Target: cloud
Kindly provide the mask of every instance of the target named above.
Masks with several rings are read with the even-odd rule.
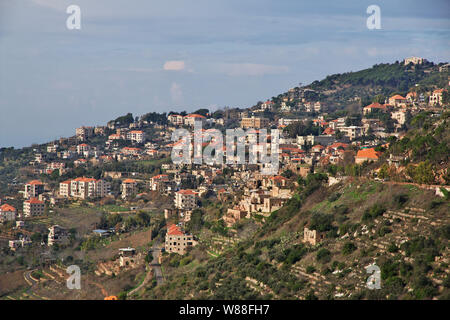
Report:
[[[169,61],[165,62],[163,68],[164,70],[173,71],[180,71],[185,69],[185,62],[180,60],[172,60],[174,61]]]
[[[226,63],[218,66],[217,69],[220,73],[224,73],[230,76],[259,76],[268,75],[281,74],[289,72],[289,68],[286,66],[281,66],[260,64],[246,63]]]
[[[181,88],[180,85],[175,82],[174,81],[171,85],[170,92],[171,97],[173,102],[179,104],[181,104],[183,101],[183,93]]]
[[[37,5],[46,7],[51,8],[57,10],[63,10],[65,11],[68,6],[69,5],[70,5],[69,1],[65,0],[66,1],[56,0],[33,0],[31,1]]]

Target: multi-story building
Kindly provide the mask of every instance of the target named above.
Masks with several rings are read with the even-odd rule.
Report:
[[[174,200],[175,204],[175,207],[179,209],[183,209],[188,210],[193,209],[197,207],[196,200],[197,193],[192,190],[181,190],[177,192],[176,191]]]
[[[409,57],[404,59],[404,65],[407,65],[411,63],[415,65],[420,64],[422,64],[427,61],[426,59],[419,57]]]
[[[408,100],[404,97],[400,95],[395,95],[389,98],[389,105],[397,107],[405,107],[408,102]]]
[[[400,110],[391,113],[391,118],[395,120],[401,125],[403,125],[405,123],[406,119],[406,112]]]
[[[435,89],[429,99],[430,105],[434,106],[437,105],[442,105],[442,100],[444,89],[437,89],[436,91]]]
[[[98,180],[91,178],[80,177],[73,180],[68,180],[60,183],[60,189],[59,194],[63,197],[71,197],[85,199],[99,197],[104,197],[110,193],[110,183],[106,181],[102,180]]]
[[[172,252],[184,255],[189,247],[196,246],[197,242],[192,235],[184,232],[176,225],[172,224],[168,228],[165,239],[165,249],[168,253],[172,253]]]
[[[94,135],[94,128],[92,127],[88,127],[82,126],[84,127],[77,128],[76,131],[76,137],[81,140],[84,140]]]
[[[131,196],[136,193],[137,182],[133,179],[127,179],[123,181],[121,185],[121,194],[123,199],[127,198]]]
[[[127,139],[138,143],[143,143],[145,139],[145,135],[143,131],[137,130],[132,130],[127,133]]]
[[[43,215],[44,213],[44,202],[36,198],[32,198],[23,202],[23,211],[24,217],[29,217]]]
[[[168,116],[168,121],[173,124],[176,125],[183,125],[184,121],[183,116],[179,114],[172,114]]]
[[[350,140],[353,140],[358,138],[362,136],[363,130],[363,128],[359,126],[349,126],[347,127],[341,127],[338,129],[346,135]]]
[[[250,128],[267,128],[269,125],[269,119],[265,118],[253,117],[249,117],[251,118],[242,118],[241,123],[241,127],[245,129]]]
[[[168,175],[162,174],[155,176],[150,179],[150,190],[155,191],[163,191],[166,185],[169,181],[169,179]]]
[[[91,148],[90,147],[88,144],[82,143],[84,144],[79,144],[77,147],[77,153],[80,154],[84,154],[86,152],[90,151]]]
[[[38,197],[39,195],[44,193],[44,185],[41,181],[37,180],[33,180],[25,184],[24,196],[26,199]]]
[[[13,221],[16,219],[16,215],[17,213],[16,209],[12,206],[8,204],[2,204],[4,205],[0,206],[0,222]]]
[[[203,125],[204,121],[205,123],[206,118],[205,116],[197,114],[189,114],[184,117],[184,124],[188,126],[194,126],[196,121],[201,121]]]
[[[58,225],[54,225],[47,230],[49,230],[48,239],[48,246],[52,246],[55,244],[67,244],[69,241],[69,234],[67,230]]]

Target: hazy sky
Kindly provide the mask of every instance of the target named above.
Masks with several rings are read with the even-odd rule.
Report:
[[[330,74],[357,70],[369,67],[376,63],[393,62],[412,55],[421,56],[435,62],[449,61],[450,52],[450,0],[383,1],[373,0],[308,1],[292,0],[163,0],[0,0],[0,146],[23,146],[50,141],[60,137],[74,135],[76,127],[83,125],[103,125],[109,120],[129,112],[136,116],[152,111],[192,111],[201,107],[213,109],[225,106],[247,107],[285,91],[301,82],[306,84]],[[67,30],[66,25],[66,7],[76,3],[81,9],[81,30]],[[368,30],[366,8],[373,3],[381,7],[381,30]]]

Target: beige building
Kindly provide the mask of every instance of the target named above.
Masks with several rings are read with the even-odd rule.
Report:
[[[24,217],[29,217],[43,215],[44,213],[44,202],[39,200],[36,198],[32,198],[24,201],[23,206],[23,211]]]
[[[2,204],[4,205],[0,206],[0,222],[13,221],[16,219],[16,215],[17,213],[16,209],[12,206],[8,204]]]
[[[176,125],[183,125],[184,121],[183,123],[184,117],[182,115],[176,114],[172,114],[168,116],[168,121],[173,124]]]
[[[132,130],[127,133],[127,139],[138,143],[143,143],[145,139],[145,135],[143,131],[137,130]]]
[[[303,241],[312,245],[316,245],[317,243],[321,242],[325,239],[326,233],[324,232],[319,232],[316,230],[311,230],[306,227],[304,229],[304,239]]]
[[[69,241],[69,234],[66,229],[58,225],[54,225],[47,230],[49,230],[48,239],[48,246],[52,246],[55,244],[67,244]]]
[[[395,120],[401,125],[403,125],[405,123],[406,119],[406,112],[400,110],[391,113],[391,118]]]
[[[203,124],[206,119],[207,118],[203,116],[198,114],[190,114],[184,117],[184,124],[188,126],[194,126],[196,121],[201,121],[202,123]]]
[[[265,118],[253,117],[249,118],[242,118],[241,123],[241,127],[245,129],[250,128],[267,128],[269,125],[269,119]]]
[[[196,208],[197,207],[196,200],[197,193],[192,190],[181,190],[177,192],[176,191],[174,200],[175,204],[175,207],[179,209],[187,209],[187,210]]]
[[[85,140],[85,139],[94,135],[94,128],[92,127],[88,127],[82,126],[84,127],[77,128],[76,131],[76,137],[81,140]]]
[[[33,180],[25,184],[24,195],[24,196],[26,199],[38,197],[39,195],[44,193],[44,185],[41,181],[37,180]]]
[[[442,100],[444,89],[437,89],[439,90],[434,90],[432,94],[429,99],[429,101],[430,105],[434,106],[438,105],[442,105]]]
[[[422,64],[427,61],[426,59],[419,57],[409,57],[404,59],[404,65],[409,65],[407,64],[411,63],[415,65],[420,64]]]
[[[124,199],[128,198],[136,193],[137,182],[133,179],[127,179],[123,181],[121,187],[121,194],[123,199]]]
[[[80,177],[73,180],[68,180],[60,183],[60,190],[59,194],[63,197],[71,197],[85,199],[99,197],[104,197],[110,193],[110,183],[106,181],[102,180],[98,180],[91,178]]]
[[[194,239],[193,235],[182,232],[180,228],[172,223],[168,228],[165,239],[165,250],[169,253],[173,253],[171,252],[177,253],[182,255],[185,254],[188,248],[197,245],[197,241]]]

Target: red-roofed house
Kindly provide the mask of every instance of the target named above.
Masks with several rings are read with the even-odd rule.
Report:
[[[372,111],[379,110],[386,113],[387,109],[386,105],[382,105],[382,104],[375,102],[377,103],[373,103],[363,108],[363,114],[365,115],[371,113]]]
[[[0,222],[10,221],[14,221],[16,217],[16,213],[17,213],[16,209],[12,206],[8,204],[2,204],[4,205],[0,206]]]
[[[196,120],[197,121],[201,121],[202,123],[203,124],[206,119],[207,118],[202,115],[196,114],[189,114],[184,117],[184,124],[190,126],[194,126]]]
[[[172,253],[172,252],[184,255],[189,247],[196,246],[197,242],[191,234],[184,233],[181,228],[176,225],[172,224],[173,225],[168,226],[166,235],[165,240],[165,249],[168,253]]]
[[[378,160],[381,153],[374,150],[376,149],[373,148],[366,148],[368,149],[363,149],[359,150],[356,156],[355,161],[356,164],[360,164],[366,161],[376,161]]]
[[[398,107],[399,106],[406,106],[407,102],[407,99],[404,97],[400,95],[395,95],[389,98],[389,103],[390,105]]]

